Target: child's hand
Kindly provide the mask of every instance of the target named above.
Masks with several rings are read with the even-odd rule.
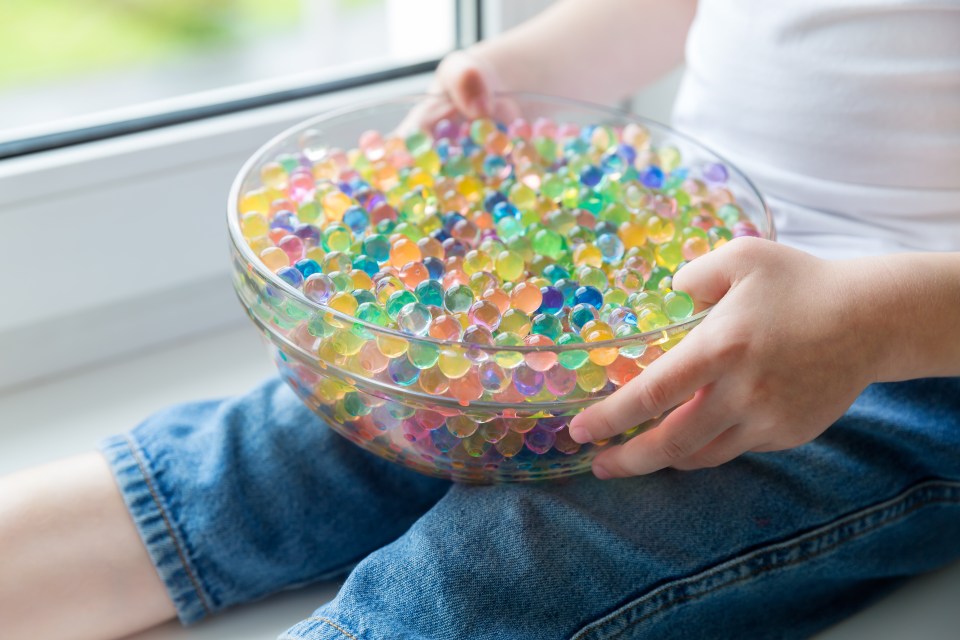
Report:
[[[405,135],[417,129],[430,129],[441,120],[459,115],[467,119],[494,117],[508,123],[521,114],[513,100],[494,97],[495,93],[503,88],[492,65],[479,54],[471,50],[453,51],[444,57],[437,69],[433,82],[428,92],[431,96],[420,101],[410,112],[396,130],[398,134]]]
[[[881,287],[892,287],[882,259],[871,262],[828,262],[773,242],[744,237],[685,265],[674,277],[674,288],[688,292],[701,307],[717,303],[705,320],[672,349],[648,366],[643,373],[605,400],[586,409],[571,422],[571,437],[580,442],[609,438],[679,405],[657,427],[598,455],[592,468],[600,479],[645,474],[667,467],[690,469],[720,465],[747,451],[769,451],[795,447],[814,439],[844,413],[863,389],[877,378],[885,335],[867,301]]]
[[[445,94],[458,112],[467,118],[478,118],[491,115],[493,111],[493,93],[501,87],[495,70],[478,55],[467,50],[453,52],[444,57],[437,69],[431,93]]]

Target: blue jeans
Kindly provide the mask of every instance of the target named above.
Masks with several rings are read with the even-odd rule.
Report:
[[[243,397],[171,407],[102,446],[145,544],[185,624],[279,590],[351,572],[337,597],[282,635],[283,639],[544,638],[804,638],[861,608],[912,575],[942,566],[960,554],[960,377],[874,385],[866,390],[844,417],[813,443],[788,451],[746,455],[719,468],[688,472],[664,471],[644,477],[602,482],[588,475],[537,485],[465,486],[425,477],[370,455],[333,433],[278,380],[270,380]]]

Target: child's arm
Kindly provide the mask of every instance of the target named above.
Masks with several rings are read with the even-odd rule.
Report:
[[[606,103],[625,97],[682,62],[686,37],[696,9],[696,0],[563,0],[537,16],[496,38],[481,42],[464,52],[455,52],[444,59],[437,72],[437,88],[449,94],[456,106],[469,118],[490,113],[490,94],[497,90],[528,91]]]
[[[583,411],[571,424],[571,437],[580,442],[608,438],[680,404],[657,427],[597,456],[593,473],[602,478],[645,474],[667,467],[689,469],[719,465],[749,451],[770,451],[794,447],[812,440],[841,416],[869,383],[926,377],[960,375],[960,253],[904,254],[830,262],[769,241],[744,238],[693,261],[678,272],[673,284],[691,294],[701,306],[717,303],[706,319],[677,345],[611,397]]]
[[[61,640],[103,639],[124,636],[174,617],[175,609],[141,541],[105,460],[99,454],[91,453],[0,478],[0,638],[57,638]]]

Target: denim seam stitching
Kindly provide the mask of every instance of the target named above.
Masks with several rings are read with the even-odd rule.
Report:
[[[311,617],[306,619],[306,621],[314,621],[323,623],[328,625],[334,628],[352,640],[359,640],[356,636],[351,633],[331,620],[327,618],[323,617]]]
[[[208,604],[197,579],[191,567],[187,561],[186,555],[175,532],[164,507],[153,485],[152,478],[147,472],[143,461],[129,435],[125,435],[126,442],[133,457],[143,476],[149,492],[156,505],[182,565],[197,595],[199,601],[206,615],[210,615],[213,611]]]
[[[698,584],[722,571],[738,567],[749,561],[769,553],[774,550],[789,550],[803,543],[821,539],[842,527],[862,521],[872,514],[895,507],[923,490],[936,487],[960,489],[960,483],[949,481],[924,481],[880,503],[853,513],[800,536],[757,549],[747,554],[741,555],[709,568],[695,575],[675,580],[643,595],[610,614],[583,627],[574,634],[570,639],[586,638],[588,633],[599,633],[605,627],[615,622],[630,611],[640,606],[654,596],[668,594],[680,586],[690,586]],[[630,622],[607,639],[615,639],[637,624],[672,607],[713,593],[724,588],[775,570],[789,567],[822,555],[846,543],[873,532],[886,525],[899,521],[923,507],[946,503],[960,503],[960,499],[943,496],[933,496],[920,500],[901,512],[892,514],[865,528],[813,552],[785,562],[769,565],[747,575],[738,577],[701,592],[680,596]]]

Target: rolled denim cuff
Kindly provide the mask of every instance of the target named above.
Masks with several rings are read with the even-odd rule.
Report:
[[[155,489],[154,472],[131,434],[111,436],[99,444],[99,449],[106,458],[143,543],[176,609],[179,620],[185,625],[199,621],[211,613],[212,609],[201,585],[197,570],[193,565],[189,549],[169,516],[170,511],[161,493]]]

